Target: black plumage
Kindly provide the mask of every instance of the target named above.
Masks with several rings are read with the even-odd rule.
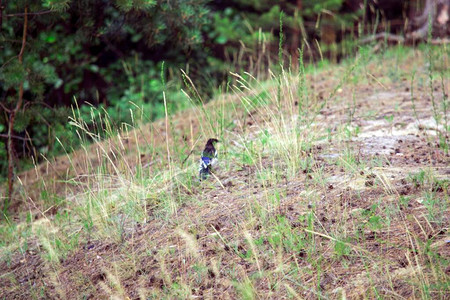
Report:
[[[217,149],[216,151],[215,144],[220,141],[214,138],[210,138],[207,142],[201,156],[200,162],[199,173],[200,180],[202,180],[206,179],[211,172],[212,167],[217,164],[218,160],[217,157]]]

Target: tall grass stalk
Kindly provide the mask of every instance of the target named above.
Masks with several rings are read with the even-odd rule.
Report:
[[[444,124],[444,130],[445,134],[441,134],[444,145],[444,150],[447,155],[450,151],[449,146],[449,142],[450,136],[449,132],[450,130],[450,126],[448,122],[448,96],[445,89],[446,88],[444,82],[444,72],[445,71],[441,70],[440,75],[441,82],[442,96],[442,105]]]
[[[298,106],[298,110],[299,118],[303,118],[306,114],[308,112],[304,109],[309,106],[308,103],[308,91],[306,81],[306,75],[304,62],[303,58],[304,54],[304,44],[302,44],[302,47],[298,49],[299,55],[299,62],[298,60],[299,65],[298,78],[299,83],[298,86],[297,93],[299,96]]]
[[[282,82],[281,77],[284,71],[283,49],[284,38],[283,31],[283,12],[280,12],[279,21],[280,26],[279,39],[279,45],[278,54],[279,66],[280,70],[279,77],[277,77],[278,81],[277,92],[277,100],[278,110],[281,114],[281,96]]]
[[[433,115],[436,125],[436,130],[438,130],[440,120],[439,113],[439,112],[435,98],[433,87],[433,68],[432,51],[432,47],[431,43],[432,39],[432,21],[433,19],[430,11],[428,18],[428,28],[427,51],[427,57],[428,59],[427,64],[429,91],[431,99],[433,111]]]
[[[415,101],[414,96],[414,77],[415,79],[416,70],[414,70],[411,77],[411,81],[410,90],[412,106],[413,112],[419,127],[420,127],[420,119],[419,121],[418,115],[416,109]]]

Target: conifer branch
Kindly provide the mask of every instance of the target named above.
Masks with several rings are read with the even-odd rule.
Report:
[[[48,14],[54,12],[54,10],[44,10],[42,11],[26,13],[22,13],[6,14],[5,17],[15,17],[30,16],[41,15]],[[0,4],[1,2],[1,0],[0,0]]]
[[[30,141],[33,139],[27,138],[26,138],[14,135],[10,136],[7,134],[0,134],[0,137],[4,138],[8,138],[12,137],[11,138],[20,140],[25,141]]]

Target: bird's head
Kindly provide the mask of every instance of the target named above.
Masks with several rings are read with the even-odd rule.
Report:
[[[218,144],[219,140],[215,138],[210,138],[209,140],[208,138],[207,144],[213,145],[214,146],[217,142]]]

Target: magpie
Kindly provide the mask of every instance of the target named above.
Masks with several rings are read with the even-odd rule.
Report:
[[[211,172],[212,167],[216,165],[218,161],[217,156],[217,151],[214,146],[217,142],[220,142],[218,140],[214,138],[210,138],[207,142],[201,156],[200,162],[199,173],[200,180],[205,180]]]

